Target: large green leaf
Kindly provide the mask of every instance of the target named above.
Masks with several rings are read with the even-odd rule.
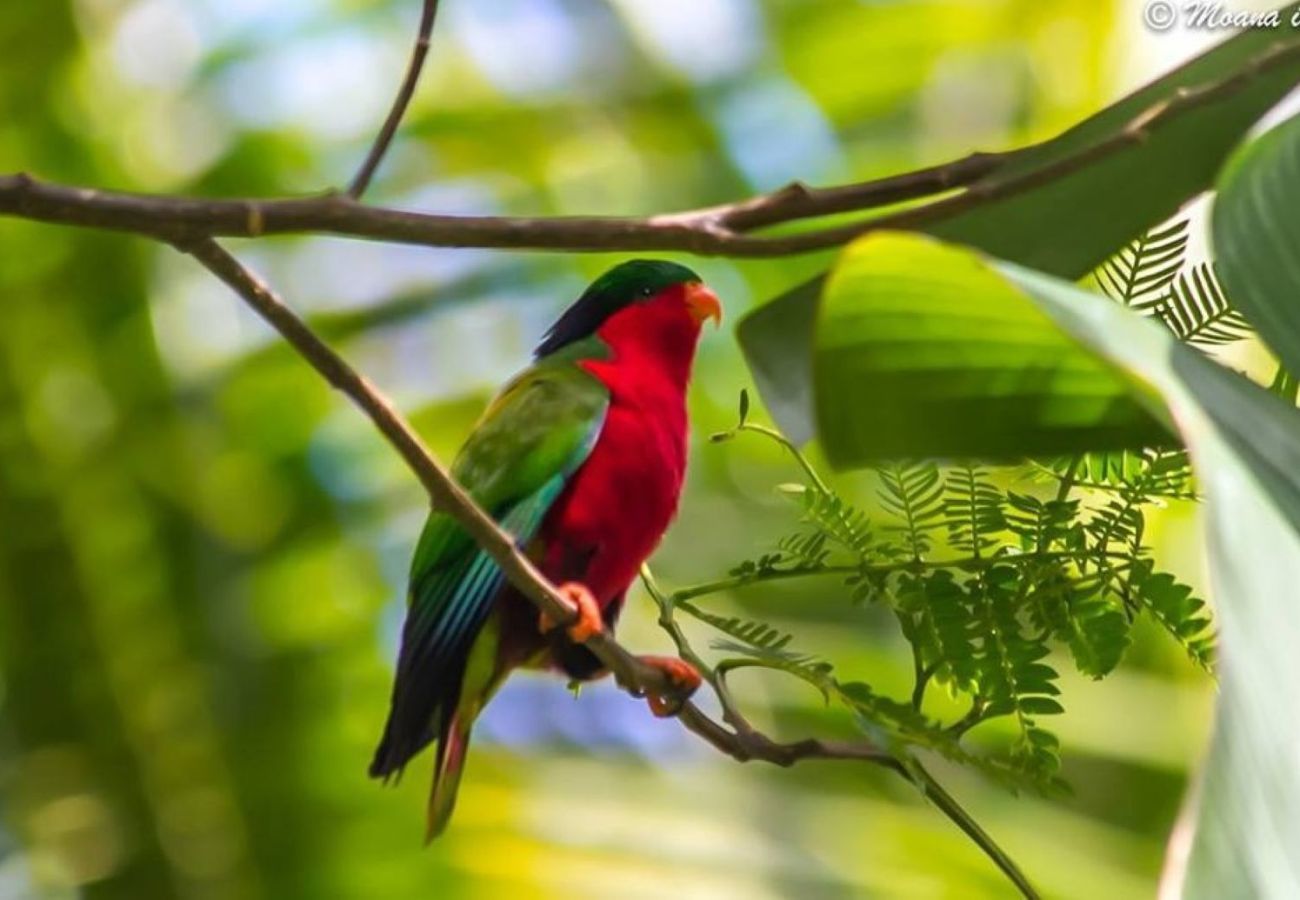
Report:
[[[1220,276],[1229,296],[1292,373],[1300,370],[1300,173],[1300,117],[1294,117],[1246,147],[1223,173],[1213,211],[1212,230]]]
[[[1172,840],[1168,895],[1201,899],[1300,897],[1300,717],[1294,711],[1300,688],[1300,607],[1296,602],[1296,585],[1300,583],[1300,414],[1266,391],[1181,344],[1165,330],[1127,310],[1057,279],[1005,264],[1000,269],[1077,341],[1151,386],[1188,445],[1205,495],[1208,559],[1221,641],[1220,694],[1213,741],[1197,794],[1200,799]],[[1190,860],[1184,863],[1186,827],[1195,824]],[[1150,390],[1137,395],[1154,403]]]
[[[1039,332],[1045,320],[1076,345],[1063,351],[1073,357],[1083,351],[1122,375],[1134,398],[1160,420],[1174,424],[1189,448],[1205,495],[1208,557],[1221,637],[1221,694],[1214,739],[1202,779],[1190,863],[1184,866],[1187,828],[1179,829],[1167,874],[1174,889],[1194,898],[1300,897],[1300,778],[1296,777],[1300,722],[1293,705],[1300,692],[1300,607],[1294,602],[1300,578],[1300,413],[1268,392],[1183,344],[1154,322],[1070,283],[1008,263],[979,262],[968,250],[940,246],[920,236],[895,235],[888,239],[868,238],[847,252],[851,257],[879,252],[889,255],[888,294],[912,300],[909,324],[924,334],[947,334],[954,367],[945,373],[933,364],[939,349],[926,350],[936,383],[927,389],[939,396],[945,384],[973,399],[980,388],[996,401],[1005,395],[1002,382],[961,371],[986,359],[985,336],[962,321],[953,327],[946,302],[929,307],[925,293],[947,294],[962,271],[971,289],[967,300],[989,321],[1030,322],[1025,303],[1044,318],[1034,320],[1026,347],[1049,346]],[[927,453],[963,453],[970,441],[957,429],[933,429],[933,411],[917,405],[909,422],[901,405],[890,424],[927,437]],[[873,440],[866,429],[837,429],[833,424],[825,436],[832,455],[853,460],[861,456],[843,442]],[[892,332],[889,306],[873,307],[869,298],[860,305],[879,311],[881,332]],[[1060,400],[1068,406],[1074,401],[1073,382],[1067,379]],[[855,324],[859,334],[870,334],[870,311]],[[856,413],[869,423],[873,414],[868,402]],[[970,345],[969,355],[961,349],[963,334]],[[952,442],[946,446],[935,438],[942,433]],[[1030,418],[1027,427],[1040,428],[1042,423]]]
[[[883,233],[862,238],[843,252],[825,285],[815,331],[813,396],[818,434],[828,458],[840,467],[900,456],[949,456],[1010,457],[1168,442],[1169,432],[1132,398],[1130,386],[1118,372],[1078,346],[1042,312],[975,253],[914,235]]]
[[[1112,142],[1142,116],[1158,111],[1164,104],[1187,104],[1157,127],[1135,130],[1132,139],[1081,168],[1050,178],[1032,189],[986,203],[922,229],[946,240],[969,244],[998,257],[1073,279],[1085,275],[1140,234],[1173,215],[1189,199],[1210,187],[1228,155],[1253,124],[1300,81],[1300,34],[1288,28],[1279,33],[1257,28],[1233,38],[1049,141],[1027,151],[974,187],[995,193],[999,185],[1015,182],[1079,154],[1082,149]],[[1180,96],[1180,92],[1205,92],[1203,101]],[[1293,4],[1283,12],[1288,19],[1300,6]]]
[[[919,229],[1064,278],[1080,278],[1141,233],[1168,217],[1182,204],[1211,186],[1223,160],[1243,134],[1300,80],[1300,31],[1259,29],[1246,31],[1057,137],[1021,153],[1011,163],[971,189],[990,199],[924,221]],[[742,320],[737,333],[765,402],[786,433],[798,441],[810,437],[813,429],[804,404],[787,400],[806,396],[812,371],[811,344],[789,340],[791,334],[811,334],[816,305],[806,301],[819,292],[819,279],[779,298]],[[1182,104],[1158,128],[1128,131],[1135,121],[1170,104]],[[1186,102],[1189,87],[1201,92],[1201,101]],[[1294,3],[1281,12],[1287,20],[1300,6]],[[1006,194],[1008,180],[1024,186]],[[1079,165],[1060,165],[1073,157]]]

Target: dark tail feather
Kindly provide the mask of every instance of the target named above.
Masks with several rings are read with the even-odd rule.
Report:
[[[442,833],[450,820],[455,804],[459,784],[470,740],[473,718],[461,710],[450,717],[439,738],[432,786],[427,809],[426,845]]]
[[[399,743],[394,733],[394,725],[391,714],[368,770],[369,777],[382,779],[385,784],[399,782],[405,766],[409,760],[432,741],[432,733],[427,733],[413,746],[406,746]]]

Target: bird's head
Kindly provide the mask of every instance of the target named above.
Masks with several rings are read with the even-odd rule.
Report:
[[[685,362],[689,366],[703,323],[709,319],[720,322],[721,304],[716,294],[704,285],[696,273],[682,265],[660,260],[633,260],[616,266],[597,279],[559,318],[535,350],[537,358],[548,355],[586,338],[597,336],[609,345],[616,355],[622,352]]]

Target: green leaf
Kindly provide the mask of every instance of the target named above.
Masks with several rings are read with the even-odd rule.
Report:
[[[907,553],[918,561],[930,552],[933,544],[931,532],[943,526],[944,514],[944,487],[937,465],[931,462],[900,463],[882,468],[879,473],[882,488],[878,493],[882,506],[900,520],[900,524],[888,526],[902,535]]]
[[[1133,399],[1126,381],[1062,334],[1045,315],[972,252],[955,250],[932,240],[898,234],[879,234],[860,239],[843,252],[827,284],[816,328],[813,397],[818,433],[827,457],[839,467],[900,456],[945,456],[1003,458],[1169,442],[1168,432]]]
[[[1047,143],[1030,149],[1009,167],[996,172],[976,187],[993,193],[999,183],[1046,171],[1052,165],[1122,134],[1132,135],[1121,150],[1104,154],[1055,178],[1043,174],[1044,182],[1033,189],[984,204],[923,230],[944,239],[969,244],[999,257],[1072,278],[1082,277],[1136,236],[1171,217],[1185,201],[1210,187],[1228,154],[1251,126],[1300,81],[1300,54],[1289,52],[1300,46],[1300,35],[1288,28],[1282,35],[1262,29],[1247,31]],[[1161,126],[1146,129],[1139,122],[1163,104],[1185,103],[1184,110]],[[1185,100],[1200,90],[1205,101]]]
[[[1201,264],[1178,276],[1164,296],[1148,301],[1148,307],[1181,341],[1206,347],[1228,344],[1250,337],[1252,333],[1250,326],[1240,312],[1233,307],[1220,284],[1215,267],[1207,264]]]
[[[1168,895],[1199,898],[1300,896],[1300,780],[1295,777],[1295,748],[1300,745],[1300,719],[1287,706],[1300,692],[1300,610],[1294,600],[1300,579],[1300,413],[1267,391],[1180,342],[1167,329],[1118,304],[1062,280],[1009,263],[989,263],[1021,292],[1016,300],[988,286],[987,272],[971,276],[983,301],[1029,302],[1065,334],[1122,375],[1136,399],[1159,420],[1175,424],[1188,447],[1205,500],[1208,558],[1221,642],[1220,695],[1213,741],[1201,783],[1190,858],[1174,857],[1168,867]],[[977,616],[962,602],[955,602],[958,627],[939,631],[956,639],[964,655],[973,641],[984,653],[976,669],[960,678],[965,684],[988,674],[988,660],[1005,661],[1019,671],[998,688],[996,713],[1017,711],[1006,699],[1006,684],[1014,682],[1020,695],[1049,696],[1051,680],[1024,646],[983,647],[984,622],[997,620],[997,605]],[[1197,601],[1171,581],[1138,579],[1139,600],[1156,611],[1169,610],[1180,638],[1196,642]],[[916,283],[929,283],[936,268],[978,267],[967,250],[937,247],[925,238],[894,236],[887,243],[891,250],[925,262]],[[1300,230],[1288,226],[1258,237],[1281,248],[1270,264],[1293,268],[1300,257]],[[1031,766],[1051,767],[1053,740],[1034,725],[1023,734]],[[937,432],[911,421],[898,409],[890,423],[931,440]],[[951,443],[932,442],[933,452],[942,455],[968,449],[967,437],[950,433]],[[944,330],[948,323],[920,323],[923,329]],[[982,386],[996,395],[1003,388],[996,382]],[[870,439],[858,432],[843,431],[841,437]],[[858,414],[870,418],[874,409],[866,403]],[[913,418],[930,414],[923,408],[914,408]],[[936,316],[950,315],[949,307],[939,306]],[[937,591],[923,592],[932,604]],[[956,360],[963,360],[955,335]]]
[[[1300,896],[1300,785],[1295,775],[1294,748],[1300,745],[1300,720],[1285,707],[1300,691],[1300,612],[1295,603],[1295,586],[1300,583],[1300,414],[1260,387],[1180,343],[1164,329],[1119,306],[1062,281],[1009,264],[998,267],[1062,327],[1083,344],[1151,387],[1138,396],[1167,410],[1189,446],[1206,499],[1207,546],[1221,642],[1220,695],[1213,741],[1201,782],[1193,849],[1185,866],[1177,854],[1168,866],[1169,896],[1193,898]]]
[[[1254,123],[1300,80],[1300,32],[1251,28],[1053,139],[1022,151],[1011,163],[969,189],[993,198],[949,213],[930,215],[917,227],[946,240],[967,244],[1011,261],[1068,278],[1081,278],[1145,231],[1168,219],[1182,204],[1210,187],[1227,154]],[[797,287],[744,318],[738,327],[738,338],[763,399],[784,433],[798,444],[810,439],[815,430],[807,401],[812,393],[814,321],[825,275]],[[1151,133],[1132,127],[1141,117],[1186,94],[1188,89],[1216,88]],[[1009,179],[1023,179],[1022,188],[1007,195],[997,191]],[[1280,15],[1287,20],[1300,4],[1291,4]],[[1081,164],[1061,166],[1063,158],[1081,159]],[[1096,152],[1101,144],[1113,149]]]
[[[1220,182],[1212,217],[1212,231],[1220,272],[1226,291],[1290,372],[1300,371],[1300,260],[1300,220],[1295,212],[1300,208],[1300,117],[1294,117],[1246,147],[1228,168]]]
[[[1152,615],[1186,650],[1190,658],[1199,665],[1207,669],[1212,665],[1215,638],[1205,602],[1195,596],[1191,587],[1179,583],[1169,573],[1153,573],[1149,561],[1138,566],[1134,583],[1138,601],[1150,611]]]
[[[1163,296],[1165,289],[1184,265],[1188,239],[1186,218],[1172,224],[1147,232],[1104,263],[1094,274],[1099,284],[1108,295],[1127,306],[1139,305],[1147,298]]]

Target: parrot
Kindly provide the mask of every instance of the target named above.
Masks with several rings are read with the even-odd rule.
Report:
[[[686,470],[688,434],[686,392],[704,322],[721,323],[720,298],[689,268],[669,261],[637,259],[619,264],[595,280],[553,324],[536,347],[531,365],[507,383],[490,403],[453,460],[451,473],[461,487],[503,528],[577,613],[573,623],[557,627],[507,581],[499,568],[448,513],[431,511],[417,543],[410,567],[407,604],[388,716],[368,774],[385,782],[399,777],[412,757],[436,741],[433,780],[427,807],[426,843],[443,833],[451,817],[474,721],[512,670],[523,668],[556,671],[579,683],[606,674],[585,641],[617,623],[628,589],[676,515]],[[676,657],[643,657],[662,671],[678,697],[701,683],[697,670]],[[669,698],[651,695],[646,698],[656,716],[676,712]]]

